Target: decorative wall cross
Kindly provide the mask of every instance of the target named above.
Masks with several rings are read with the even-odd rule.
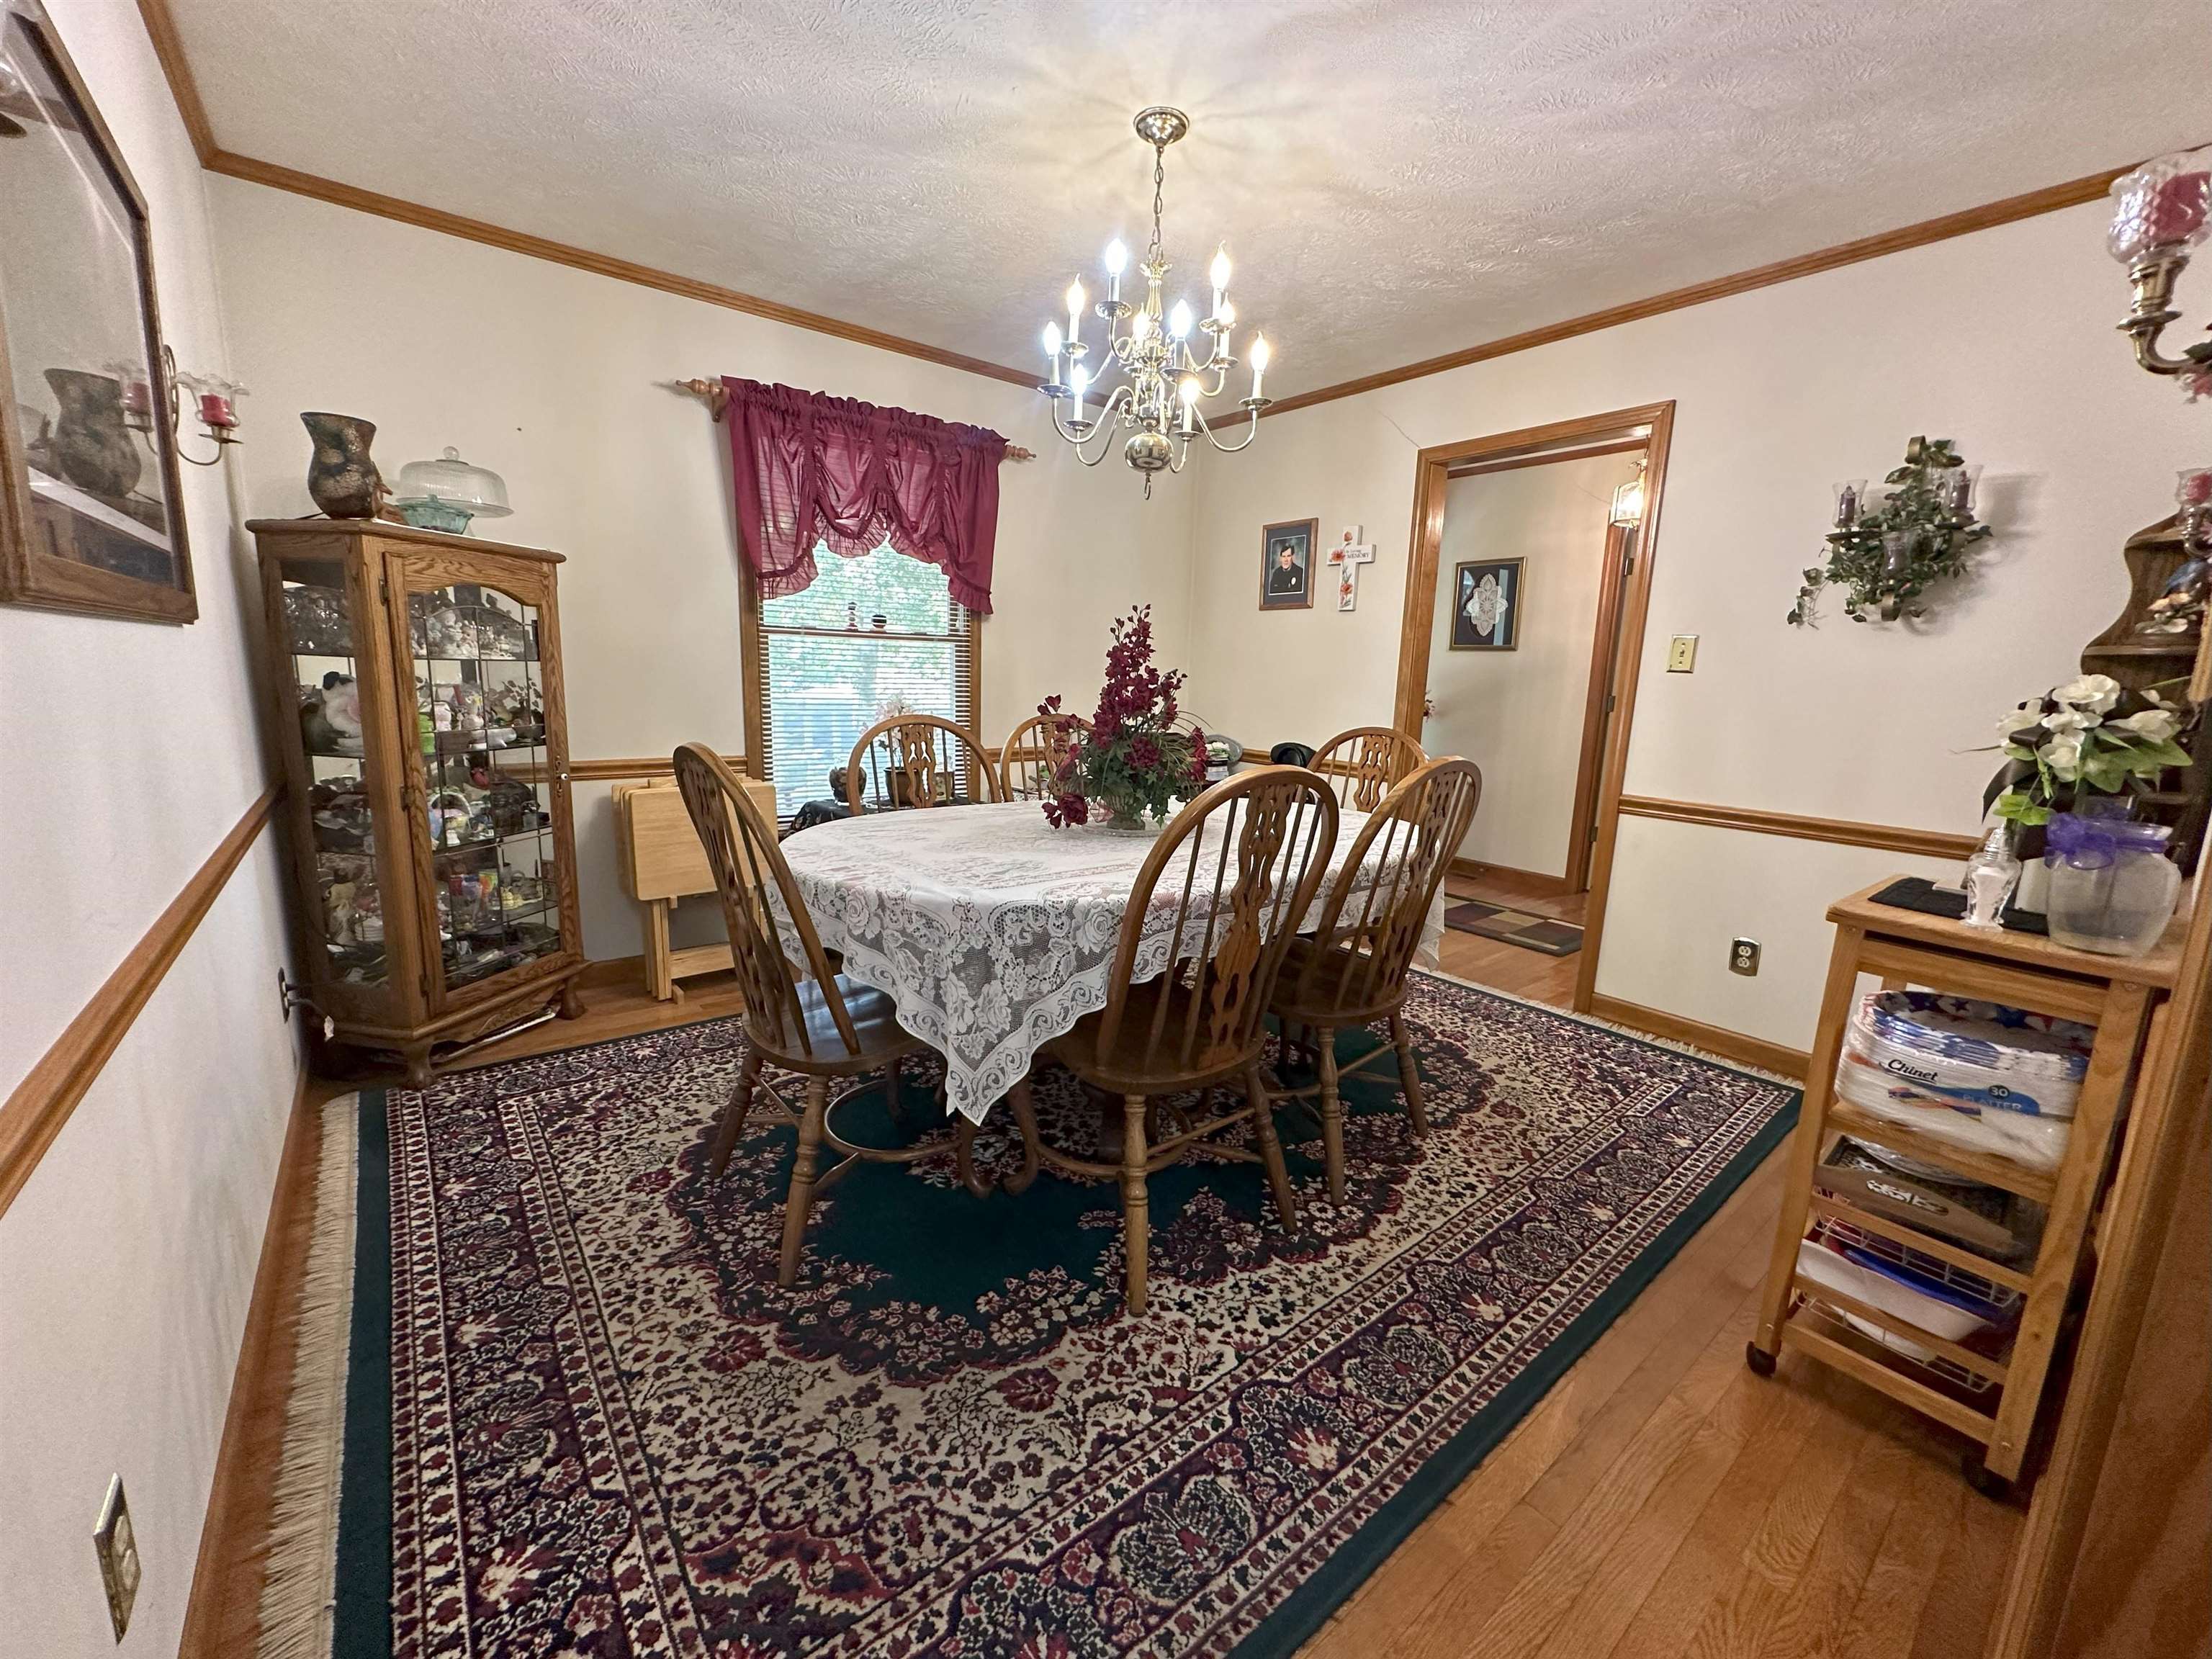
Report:
[[[1358,575],[1361,566],[1373,562],[1376,556],[1374,545],[1360,541],[1361,526],[1344,526],[1338,544],[1332,548],[1328,562],[1337,574],[1337,608],[1340,612],[1350,612],[1356,609]]]

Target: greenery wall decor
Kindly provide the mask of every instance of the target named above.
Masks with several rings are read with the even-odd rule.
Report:
[[[1915,436],[1907,447],[1904,464],[1887,475],[1887,495],[1875,507],[1865,506],[1863,480],[1837,486],[1836,510],[1825,565],[1804,569],[1804,583],[1786,620],[1800,627],[1813,623],[1818,592],[1828,583],[1844,589],[1844,612],[1856,622],[1923,617],[1928,612],[1923,595],[1933,583],[1965,574],[1970,545],[1991,535],[1991,527],[1973,517],[1974,492],[1980,468],[1963,462],[1951,440]]]

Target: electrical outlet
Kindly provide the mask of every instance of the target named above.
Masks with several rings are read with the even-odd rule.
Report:
[[[1730,971],[1741,975],[1755,976],[1759,971],[1761,947],[1757,940],[1738,937],[1732,941],[1729,963]]]
[[[141,1567],[121,1476],[118,1474],[111,1479],[94,1537],[115,1639],[119,1644],[127,1632],[141,1578]]]
[[[1694,635],[1677,635],[1671,637],[1666,672],[1672,673],[1686,673],[1693,672],[1698,636]]]

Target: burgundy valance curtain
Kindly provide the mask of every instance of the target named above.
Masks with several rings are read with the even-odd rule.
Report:
[[[998,502],[998,472],[1008,441],[988,429],[779,385],[725,377],[737,512],[746,556],[767,598],[801,592],[815,580],[817,540],[842,556],[861,556],[888,540],[900,551],[945,569],[952,597],[970,611],[988,615]]]

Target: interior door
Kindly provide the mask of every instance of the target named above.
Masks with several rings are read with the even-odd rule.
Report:
[[[561,968],[580,948],[579,915],[568,849],[573,847],[551,574],[517,559],[405,550],[391,556],[395,659],[402,674],[401,720],[413,721],[405,740],[418,921],[425,940],[426,992],[434,1015],[488,1000]]]

